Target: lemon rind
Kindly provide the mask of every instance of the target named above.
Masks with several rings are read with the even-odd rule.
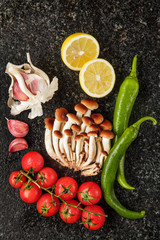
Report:
[[[82,33],[76,33],[71,35],[63,42],[61,50],[61,55],[62,59],[66,66],[70,68],[72,70],[78,71],[82,68],[77,67],[73,67],[66,59],[66,51],[69,46],[76,40],[81,39],[79,38],[85,37],[92,40],[95,43],[97,52],[96,51],[96,56],[92,59],[96,59],[99,56],[100,48],[98,41],[92,36],[88,34]]]
[[[99,98],[105,97],[106,96],[112,91],[115,84],[115,82],[116,78],[114,69],[112,65],[106,60],[99,58],[97,59],[95,59],[91,60],[84,64],[80,71],[79,78],[80,83],[81,87],[86,94],[92,97]],[[84,78],[84,74],[88,66],[92,63],[94,63],[95,62],[103,62],[110,67],[113,78],[111,86],[107,91],[104,92],[106,93],[100,94],[94,94],[87,90],[89,89],[85,87]]]

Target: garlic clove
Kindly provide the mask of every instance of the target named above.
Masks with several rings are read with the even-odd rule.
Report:
[[[14,136],[17,137],[24,137],[28,134],[29,130],[29,127],[27,123],[17,120],[12,119],[8,120],[7,118],[7,123],[9,132]]]
[[[35,74],[30,74],[20,73],[20,74],[24,81],[23,91],[26,87],[31,93],[31,94],[35,95],[39,92],[41,92],[43,91],[41,90],[46,88],[46,84],[41,77]],[[21,89],[19,84],[17,80],[18,79],[14,79],[13,88],[13,95],[16,100],[23,101],[27,101],[29,98]]]
[[[13,85],[13,94],[14,98],[20,101],[27,101],[29,98],[21,89],[17,80],[16,79]]]
[[[9,155],[13,152],[14,152],[26,149],[28,148],[28,144],[26,140],[23,138],[17,138],[15,139],[10,143],[9,148]]]

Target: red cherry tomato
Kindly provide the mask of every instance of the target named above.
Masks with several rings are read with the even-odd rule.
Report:
[[[15,188],[19,188],[22,187],[23,183],[22,183],[19,181],[16,180],[20,179],[22,182],[26,182],[26,178],[23,174],[22,175],[20,171],[15,171],[13,172],[12,172],[9,178],[9,182],[11,186]],[[15,182],[17,181],[17,183]]]
[[[58,211],[60,206],[60,202],[58,198],[54,196],[50,196],[52,195],[48,193],[44,194],[40,197],[40,198],[37,203],[37,209],[39,213],[46,217],[49,217],[55,215]]]
[[[59,210],[59,213],[62,220],[67,223],[73,223],[79,220],[81,216],[82,211],[80,209],[70,206],[65,203],[62,203]],[[73,200],[68,200],[65,202],[72,204],[76,206],[79,204],[77,200],[71,199]],[[81,207],[80,205],[79,207]]]
[[[44,160],[41,154],[35,151],[31,151],[27,153],[23,156],[22,161],[22,167],[25,171],[31,168],[32,168],[34,172],[38,172],[39,171],[43,168],[44,164]]]
[[[23,185],[20,190],[20,196],[23,201],[29,203],[33,203],[37,201],[38,201],[38,200],[40,197],[42,193],[42,191],[37,185],[32,182],[31,181],[28,185],[28,182],[24,183],[29,186],[27,187],[29,188],[25,189],[26,187],[27,186]]]
[[[102,195],[102,191],[98,184],[97,184],[94,182],[86,182],[82,184],[81,184],[78,190],[78,192],[77,196],[80,202],[85,205],[90,205],[98,203],[100,200]]]
[[[82,218],[81,216],[83,224],[87,229],[93,230],[96,230],[102,227],[105,221],[105,217],[97,215],[89,214],[87,212],[83,211],[82,214]],[[84,208],[84,210],[86,210],[90,212],[100,214],[105,215],[105,214],[104,210],[99,206],[97,205],[91,205]]]
[[[53,169],[49,167],[44,167],[46,168],[41,169],[37,175],[37,179],[40,179],[40,181],[38,181],[38,184],[43,187],[46,188],[52,187],[56,182],[57,180],[57,174],[54,169]]]
[[[78,186],[77,182],[73,178],[66,176],[67,177],[63,177],[59,179],[56,183],[55,188],[55,194],[59,196],[59,194],[61,198],[65,200],[69,200],[75,197],[77,193],[78,187]]]

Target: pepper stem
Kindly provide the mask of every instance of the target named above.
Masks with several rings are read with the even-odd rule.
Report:
[[[134,127],[138,129],[139,129],[141,124],[145,121],[150,120],[154,123],[152,124],[155,125],[157,124],[156,118],[155,120],[153,117],[145,116],[147,117],[144,117],[140,119],[135,123],[132,125]]]
[[[135,56],[132,63],[132,69],[130,75],[132,77],[137,78],[136,65],[137,67],[137,57],[135,54]]]

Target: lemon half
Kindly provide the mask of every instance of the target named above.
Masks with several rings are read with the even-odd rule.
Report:
[[[97,58],[99,54],[100,48],[99,49],[99,44],[96,39],[92,36],[88,34],[84,33],[77,33],[70,35],[63,43],[61,49],[61,56],[64,63],[71,69],[77,71],[79,71],[85,63],[89,61]]]
[[[107,61],[99,58],[100,59],[96,59],[89,61],[83,65],[79,74],[79,78],[80,84],[82,88],[86,94],[92,97],[99,98],[103,97],[109,94],[112,90],[114,86],[115,82],[115,73],[114,69],[111,64]]]

